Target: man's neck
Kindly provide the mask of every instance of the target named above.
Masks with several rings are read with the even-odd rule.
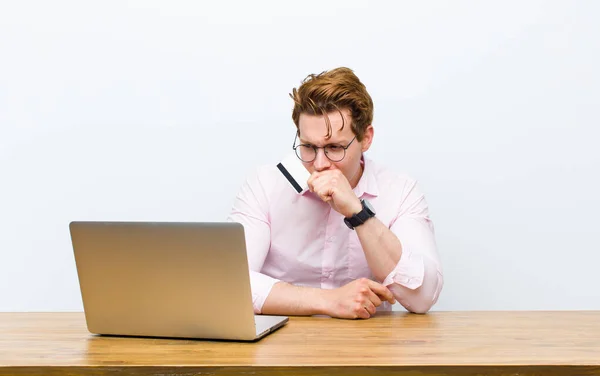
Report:
[[[352,189],[356,188],[361,178],[364,171],[364,162],[361,158],[361,161],[359,169],[351,180],[350,182],[351,184]]]

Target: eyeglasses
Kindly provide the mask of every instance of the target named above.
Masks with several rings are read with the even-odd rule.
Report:
[[[330,161],[335,162],[339,162],[345,158],[346,151],[356,138],[356,135],[346,146],[338,145],[334,144],[326,145],[322,147],[318,147],[310,144],[301,144],[293,147],[294,150],[298,158],[304,162],[307,163],[313,162],[316,158],[319,149],[323,149],[325,155]],[[296,134],[294,141],[294,145],[295,145],[298,134]]]

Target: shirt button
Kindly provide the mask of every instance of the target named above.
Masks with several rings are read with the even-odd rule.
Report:
[[[335,236],[331,236],[329,239],[329,242],[333,242],[337,239],[336,238]]]

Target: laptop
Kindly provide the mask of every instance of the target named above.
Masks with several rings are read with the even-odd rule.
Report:
[[[108,335],[138,336],[255,341],[283,326],[289,319],[284,316],[255,315],[253,310],[249,271],[243,226],[237,223],[125,222],[92,222],[74,221],[69,226],[87,326],[90,333]]]

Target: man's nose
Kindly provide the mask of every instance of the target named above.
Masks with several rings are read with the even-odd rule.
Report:
[[[313,163],[314,168],[318,171],[322,171],[328,169],[331,165],[331,161],[326,157],[324,149],[317,149],[316,153],[316,157]]]

